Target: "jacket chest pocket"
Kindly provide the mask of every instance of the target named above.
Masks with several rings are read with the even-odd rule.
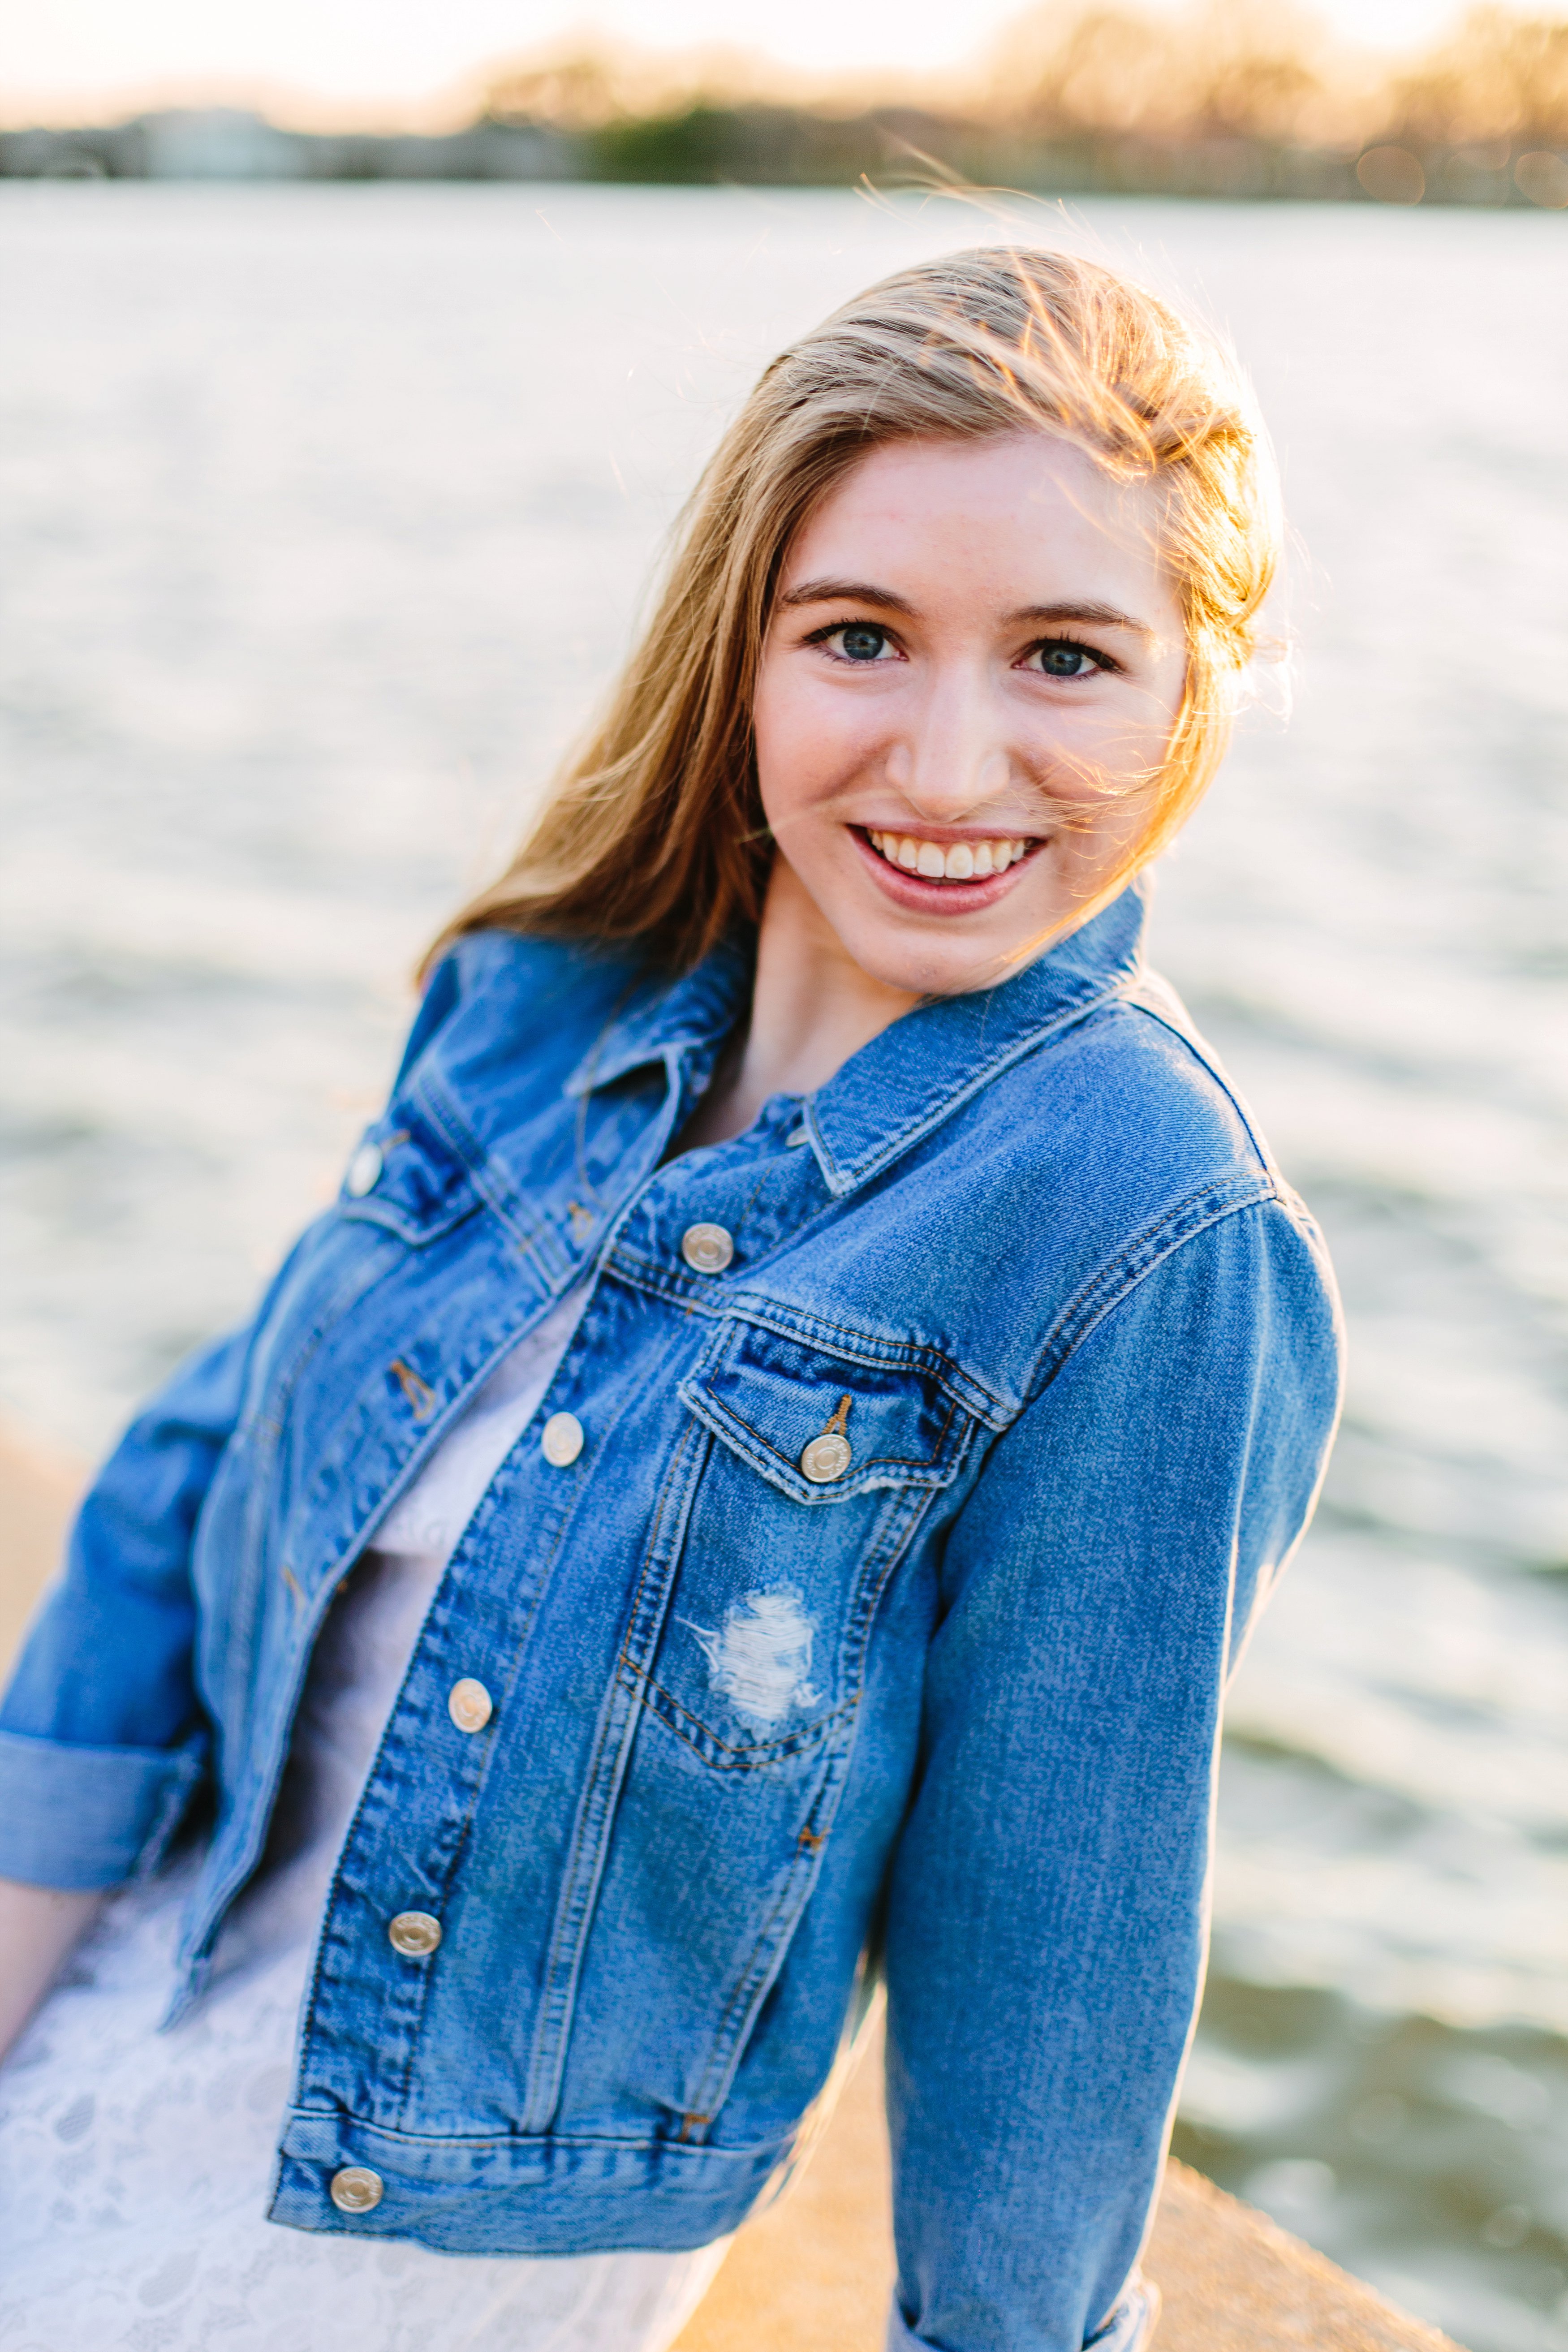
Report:
[[[958,1475],[973,1423],[931,1371],[915,1360],[865,1361],[740,1323],[726,1325],[679,1393],[712,1439],[698,1482],[647,1692],[648,1707],[711,1767],[756,1771],[817,1748],[854,1707],[872,1614],[885,1579],[938,1492]]]

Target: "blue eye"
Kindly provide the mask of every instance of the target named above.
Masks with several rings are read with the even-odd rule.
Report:
[[[1044,675],[1058,678],[1075,678],[1089,674],[1102,666],[1088,649],[1068,640],[1051,640],[1034,649],[1038,656],[1037,667]]]
[[[854,624],[846,625],[837,632],[841,654],[849,660],[861,663],[876,661],[882,656],[888,642],[886,631],[872,625]]]

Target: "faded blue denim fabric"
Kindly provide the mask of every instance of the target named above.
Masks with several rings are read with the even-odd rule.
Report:
[[[697,2246],[733,2229],[790,2152],[874,1970],[886,1976],[900,2279],[892,2342],[956,2352],[1132,2352],[1147,2330],[1136,2265],[1203,1969],[1215,1749],[1224,1677],[1311,1507],[1337,1409],[1337,1314],[1320,1241],[1177,1005],[1140,964],[1142,898],[1131,890],[1071,939],[991,992],[924,1004],[873,1041],[811,1098],[772,1100],[744,1137],[667,1160],[748,993],[747,957],[728,948],[673,984],[616,955],[490,933],[460,943],[432,982],[391,1099],[337,1204],[302,1236],[248,1329],[187,1365],[132,1429],[92,1491],[0,1714],[0,1871],[57,1885],[101,1885],[155,1864],[198,1790],[215,1812],[182,1954],[182,2001],[198,1993],[223,1916],[260,1855],[311,1643],[339,1581],[498,1357],[587,1275],[593,1294],[547,1395],[469,1523],[430,1612],[342,1856],[322,1926],[270,2212],[289,2226],[486,2254]],[[339,2213],[328,2185],[342,2165],[374,2167],[386,2189],[372,2211]],[[443,1923],[434,1955],[400,1955],[386,1923],[412,1909]],[[711,1274],[687,1262],[681,1238],[697,1223],[723,1227],[734,1255]],[[460,1676],[486,1685],[495,1714],[468,1737],[446,1705]],[[540,1433],[561,1412],[581,1423],[581,1454],[555,1467]]]

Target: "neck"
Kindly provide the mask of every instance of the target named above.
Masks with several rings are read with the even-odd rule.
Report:
[[[875,980],[853,960],[782,856],[774,860],[759,931],[756,971],[749,1028],[738,1052],[727,1055],[681,1139],[683,1148],[713,1143],[745,1131],[771,1095],[811,1093],[826,1083],[847,1059],[921,999]]]

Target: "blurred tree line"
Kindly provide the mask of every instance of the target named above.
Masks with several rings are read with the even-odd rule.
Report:
[[[1016,21],[942,102],[910,80],[893,100],[852,90],[782,98],[756,89],[754,61],[717,56],[686,62],[687,89],[672,88],[682,64],[584,47],[497,76],[484,94],[487,119],[569,131],[581,143],[589,177],[635,182],[821,184],[951,175],[985,184],[1261,195],[1363,194],[1386,198],[1568,203],[1568,20],[1521,15],[1495,4],[1474,8],[1445,41],[1412,59],[1382,60],[1336,44],[1314,17],[1288,0],[1205,0],[1176,14],[1089,0],[1046,0]],[[1538,157],[1520,180],[1511,165]]]
[[[467,123],[437,136],[291,131],[232,109],[167,112],[95,131],[0,132],[0,173],[218,177],[583,179],[640,183],[816,184],[948,181],[1033,190],[1531,204],[1568,209],[1568,19],[1477,5],[1447,37],[1417,55],[1384,58],[1335,41],[1295,0],[1197,0],[1175,12],[1105,0],[1042,0],[960,73],[834,83],[789,77],[762,58],[727,50],[662,54],[599,43],[554,48],[487,77]]]
[[[1285,0],[1205,0],[1174,15],[1089,0],[1047,0],[1018,18],[941,103],[912,81],[891,102],[851,91],[782,99],[759,91],[746,58],[692,58],[685,91],[670,88],[683,64],[581,48],[498,76],[483,98],[488,120],[570,130],[594,179],[824,184],[937,175],[1026,188],[1131,188],[1235,195],[1429,195],[1503,203],[1517,192],[1512,164],[1540,150],[1543,164],[1525,173],[1534,203],[1568,203],[1568,20],[1524,16],[1496,5],[1474,8],[1448,39],[1417,58],[1388,62],[1335,46],[1314,16]],[[1355,170],[1368,152],[1403,152],[1416,167]]]

